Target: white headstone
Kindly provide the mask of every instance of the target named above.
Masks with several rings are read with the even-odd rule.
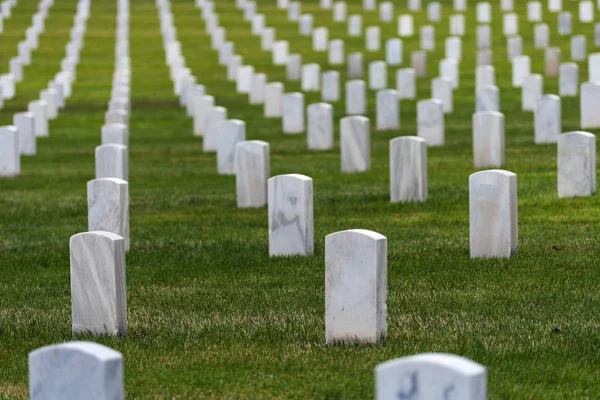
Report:
[[[308,126],[307,135],[307,143],[308,149],[315,150],[327,150],[332,149],[334,145],[333,130],[333,108],[330,104],[324,103],[316,103],[308,106],[307,111]]]
[[[476,92],[476,112],[485,111],[493,111],[500,112],[500,106],[499,91],[498,87],[489,85],[481,88]]]
[[[128,161],[127,146],[111,143],[102,145],[95,147],[95,164],[96,178],[118,178],[127,181],[128,179]]]
[[[1,93],[4,99],[13,99],[15,95],[15,79],[13,73],[9,73],[0,75],[0,81]]]
[[[235,159],[234,163],[236,179],[236,190],[237,204],[238,208],[257,207],[261,207],[267,204],[267,181],[270,175],[269,144],[263,141],[253,140],[255,141],[243,141],[236,144],[234,155]]]
[[[503,32],[505,36],[517,35],[518,33],[518,17],[516,13],[508,13],[503,15]]]
[[[363,74],[363,57],[362,53],[355,52],[348,54],[348,79],[361,79]]]
[[[237,70],[236,85],[236,89],[237,93],[246,94],[250,93],[250,89],[252,78],[254,74],[254,66],[242,65]]]
[[[359,115],[366,114],[367,110],[366,95],[366,85],[364,81],[360,80],[350,80],[346,82],[346,114],[351,115]]]
[[[398,35],[401,37],[412,37],[414,34],[414,23],[413,16],[409,14],[405,14],[398,17]]]
[[[379,18],[381,22],[383,22],[388,23],[393,21],[394,11],[394,4],[389,1],[385,1],[379,4]]]
[[[123,369],[123,359],[120,353],[100,344],[89,342],[68,342],[39,348],[29,354],[29,392],[31,400],[59,399],[66,400],[75,400],[84,398],[88,400],[103,400],[107,399],[124,400]]]
[[[444,77],[433,78],[431,85],[432,99],[436,99],[442,101],[444,113],[453,113],[453,95],[452,82],[450,78]]]
[[[572,35],[572,24],[571,13],[569,12],[563,12],[559,14],[558,19],[558,32],[560,36]]]
[[[214,96],[203,95],[205,96],[198,96],[193,98],[194,106],[194,135],[199,136],[203,136],[205,132],[206,118],[210,109],[214,106]]]
[[[23,155],[36,155],[36,147],[35,124],[33,112],[22,112],[13,114],[13,125],[18,129],[18,138],[20,154]]]
[[[396,137],[390,141],[390,197],[392,203],[399,202],[422,202],[426,201],[428,193],[427,166],[427,144],[425,139],[413,136]]]
[[[49,133],[48,129],[47,106],[46,101],[40,100],[30,102],[28,106],[28,111],[34,114],[34,125],[35,133],[36,137],[46,137]]]
[[[266,83],[266,75],[263,73],[253,73],[250,89],[249,99],[249,103],[255,105],[260,104],[264,104],[265,99]]]
[[[530,75],[531,71],[530,66],[530,58],[527,56],[516,56],[512,61],[512,81],[513,87],[521,87],[526,76]]]
[[[490,3],[488,2],[480,2],[482,3],[477,3],[477,22],[480,23],[490,23],[491,21],[491,16],[492,8]]]
[[[505,160],[505,140],[504,115],[495,111],[481,111],[475,113],[472,118],[473,130],[473,159],[475,168],[498,168],[504,166]]]
[[[329,41],[329,61],[328,59],[330,65],[343,65],[345,57],[344,54],[344,40],[339,39]]]
[[[268,180],[268,206],[269,250],[270,256],[302,255],[312,255],[314,250],[313,227],[313,180],[306,176],[298,174],[277,175]]]
[[[379,51],[381,47],[380,32],[380,28],[377,26],[371,26],[366,28],[366,45],[365,47],[367,51]]]
[[[305,64],[302,66],[301,81],[301,90],[307,92],[316,91],[320,91],[320,65],[315,63],[310,64]]]
[[[600,82],[586,82],[581,85],[580,110],[581,128],[585,129],[588,128],[600,128],[600,113],[597,111],[600,110]]]
[[[523,52],[523,41],[521,36],[515,35],[516,36],[511,36],[507,38],[507,52],[509,61],[513,60],[516,56],[521,56]]]
[[[559,86],[559,94],[561,97],[576,96],[578,95],[579,87],[579,66],[575,63],[564,63],[560,65]]]
[[[427,74],[427,52],[423,50],[418,51],[411,52],[411,66],[415,71],[416,77],[425,77]]]
[[[275,41],[273,44],[273,48],[272,52],[273,56],[273,64],[277,66],[286,65],[289,52],[288,49],[290,44],[286,41],[282,40],[280,41]]]
[[[328,46],[329,42],[329,35],[327,27],[318,27],[313,30],[312,43],[313,51],[327,51]]]
[[[529,23],[530,22],[541,22],[542,20],[542,5],[540,1],[529,1],[528,3],[527,14]]]
[[[369,230],[354,229],[328,234],[325,239],[325,308],[326,344],[367,343],[378,344],[386,339],[387,331],[387,239],[381,234]]]
[[[558,12],[562,11],[562,0],[548,0],[548,7],[549,11],[554,12]]]
[[[534,45],[536,49],[543,49],[549,46],[549,28],[547,24],[543,23],[539,23],[535,25],[534,32]]]
[[[370,122],[368,118],[363,116],[351,116],[340,119],[340,138],[341,168],[342,172],[349,173],[366,171],[370,169],[371,162],[370,159]]]
[[[427,11],[428,21],[433,22],[437,22],[441,21],[441,3],[439,2],[432,2],[427,4]]]
[[[347,6],[345,2],[343,1],[336,1],[333,6],[333,21],[336,22],[344,22],[346,19],[347,10]]]
[[[535,111],[538,102],[543,95],[543,79],[542,75],[536,74],[531,74],[523,77],[522,90],[522,111]]]
[[[514,7],[513,0],[501,0],[501,4],[500,6],[501,10],[505,12],[509,11],[513,11]]]
[[[267,27],[263,29],[261,37],[261,49],[264,51],[272,51],[274,42],[275,42],[275,29],[271,27]]]
[[[286,74],[287,80],[292,81],[300,81],[302,74],[301,75],[302,62],[302,54],[289,54],[287,61],[286,70]]]
[[[410,68],[406,68],[397,70],[396,79],[396,89],[398,93],[398,97],[401,101],[403,99],[407,99],[414,100],[416,97],[416,77],[414,69]]]
[[[427,100],[422,100],[417,103],[417,127],[418,137],[419,137],[425,140],[428,146],[444,146],[445,134],[444,112],[442,100],[434,99],[425,99]]]
[[[558,76],[560,71],[561,55],[561,49],[557,47],[550,47],[546,48],[545,55],[545,75],[550,77],[551,76]]]
[[[362,16],[360,15],[352,15],[348,17],[348,36],[355,37],[360,37],[362,34]]]
[[[544,95],[538,102],[535,109],[534,114],[535,144],[546,143],[556,143],[558,136],[562,133],[561,106],[561,101],[559,97],[555,95]]]
[[[487,65],[483,66],[476,66],[476,82],[475,86],[476,92],[482,88],[486,86],[495,86],[495,68],[492,66]]]
[[[88,231],[102,231],[111,232],[120,236],[124,239],[125,247],[125,252],[130,250],[129,207],[129,197],[128,182],[117,178],[99,178],[87,182],[88,222]]]
[[[458,62],[460,62],[462,58],[462,41],[460,37],[448,37],[445,41],[445,54],[446,58],[450,58],[454,59]]]
[[[387,64],[383,61],[374,61],[369,64],[369,88],[373,90],[378,90],[387,88]]]
[[[277,82],[272,82],[267,84],[265,90],[264,113],[265,118],[278,118],[282,116],[282,106],[284,87],[283,83]]]
[[[129,134],[127,125],[119,123],[112,123],[110,124],[105,124],[101,130],[102,144],[106,144],[113,143],[128,146],[128,138]]]
[[[450,35],[457,36],[464,36],[465,34],[465,18],[463,14],[455,14],[450,16]]]
[[[477,40],[477,49],[487,49],[491,48],[491,36],[492,38],[491,27],[488,25],[479,25],[476,32]]]
[[[421,26],[420,33],[420,46],[421,50],[434,51],[435,49],[435,29],[432,25]]]
[[[394,66],[401,65],[403,61],[403,57],[402,52],[403,44],[401,39],[395,38],[386,40],[386,64]]]
[[[586,35],[575,35],[571,37],[571,60],[576,61],[584,61],[587,59],[586,42]]]
[[[600,83],[600,53],[593,53],[588,56],[588,73],[590,82],[596,82]]]
[[[72,315],[72,333],[90,333],[98,335],[116,335],[125,336],[127,332],[127,318],[125,272],[125,242],[124,238],[115,233],[103,231],[83,232],[70,237],[70,264]],[[86,390],[86,398],[89,393]]]
[[[592,1],[588,0],[584,0],[579,2],[579,18],[580,22],[585,23],[589,23],[594,21],[594,6]]]
[[[470,237],[470,252],[471,258],[508,258],[517,254],[518,244],[517,176],[513,172],[502,170],[488,170],[470,174],[469,181]]]
[[[450,79],[452,83],[452,87],[455,89],[459,87],[459,68],[458,61],[453,58],[447,58],[440,61],[439,72],[440,77],[446,77]]]
[[[340,100],[340,76],[339,72],[335,71],[327,71],[322,74],[322,100],[328,102],[336,102]]]
[[[217,150],[218,137],[219,133],[219,123],[222,121],[227,120],[227,109],[223,107],[217,106],[206,109],[206,113],[204,130],[203,149],[204,152],[213,152]]]
[[[393,130],[399,129],[400,125],[398,91],[391,89],[384,89],[377,92],[376,101],[376,125],[378,131]]]
[[[283,133],[288,134],[294,134],[303,133],[305,130],[305,119],[304,115],[305,111],[304,100],[304,94],[295,92],[297,93],[288,93],[283,96],[282,107],[282,119]]]
[[[217,170],[219,174],[226,175],[230,175],[234,174],[234,154],[237,143],[245,141],[246,131],[245,121],[232,119],[219,122],[217,126],[218,133],[217,140]]]
[[[454,355],[438,353],[425,353],[396,359],[378,365],[375,370],[376,378],[376,400],[417,399],[428,400],[438,399],[487,400],[487,382],[486,371],[484,367],[468,359]]]
[[[0,177],[15,177],[20,175],[20,158],[19,135],[18,129],[14,126],[0,126]]]
[[[312,32],[313,26],[313,16],[310,14],[307,14],[300,16],[299,23],[299,32],[301,36],[310,36]]]
[[[576,131],[558,135],[558,172],[557,176],[558,184],[558,198],[564,198],[590,196],[596,192],[596,156],[595,135],[587,132]]]

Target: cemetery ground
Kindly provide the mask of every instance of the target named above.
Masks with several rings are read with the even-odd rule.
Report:
[[[521,89],[512,88],[501,13],[493,13],[493,47],[497,86],[501,89],[501,110],[506,116],[506,169],[518,175],[519,255],[510,259],[471,260],[469,256],[469,175],[477,171],[473,166],[471,117],[474,111],[475,31],[468,26],[463,41],[460,88],[454,92],[455,112],[445,116],[446,145],[428,148],[429,197],[425,203],[393,204],[389,201],[389,140],[400,135],[416,135],[416,101],[401,101],[399,131],[376,132],[374,91],[368,91],[372,164],[369,172],[350,174],[340,173],[339,119],[345,115],[344,100],[334,104],[336,149],[322,152],[306,150],[306,135],[283,135],[280,119],[263,119],[263,106],[249,106],[247,96],[235,94],[235,83],[227,81],[225,67],[219,66],[199,12],[192,0],[172,0],[172,11],[187,64],[230,117],[247,122],[247,138],[265,140],[271,145],[271,176],[296,172],[314,178],[315,255],[307,257],[268,257],[267,208],[236,209],[235,177],[216,174],[216,154],[202,152],[202,139],[192,135],[192,123],[172,92],[154,0],[131,0],[132,108],[129,151],[131,250],[127,256],[128,337],[122,338],[81,336],[77,339],[99,342],[123,353],[126,398],[373,398],[375,364],[394,358],[424,352],[447,352],[467,357],[487,367],[490,398],[600,398],[598,359],[600,355],[598,196],[558,200],[556,188],[556,145],[533,145],[533,114],[521,111]],[[86,182],[94,178],[94,148],[98,145],[114,69],[115,1],[93,0],[73,94],[62,114],[50,124],[50,137],[38,140],[38,155],[23,158],[20,178],[0,180],[0,398],[27,398],[27,354],[49,344],[72,340],[68,237],[87,230]],[[388,237],[388,339],[382,346],[325,346],[324,295],[324,238],[329,233],[352,228],[370,229]],[[0,125],[10,124],[14,113],[23,110],[59,68],[76,4],[57,0],[16,97],[0,109]],[[286,81],[285,67],[274,67],[233,0],[214,2],[229,36],[241,56],[272,81],[285,82],[285,92],[299,91],[301,83]],[[338,69],[344,83],[347,66],[327,67],[327,54],[312,52],[311,37],[302,37],[273,1],[256,1],[281,40],[289,40],[294,51],[328,69]],[[0,38],[0,65],[7,66],[36,7],[36,2],[20,1]],[[313,13],[316,26],[329,26],[330,37],[344,38],[347,52],[364,50],[364,37],[348,38],[345,23],[332,23],[330,10],[321,10],[317,1],[302,1],[303,11]],[[430,98],[430,79],[436,75],[451,12],[451,4],[443,6],[442,21],[436,24],[436,51],[428,55],[428,76],[417,80],[417,99]],[[519,19],[525,54],[531,55],[533,73],[543,73],[544,50],[533,50],[533,23]],[[562,132],[579,130],[579,98],[562,98]],[[395,37],[396,24],[380,23],[376,12],[362,12],[360,1],[348,1],[348,14],[363,13],[364,25],[381,25],[383,38]],[[405,66],[419,45],[418,34],[404,40]],[[544,78],[544,93],[558,93],[558,77]],[[568,58],[569,42],[553,33],[553,41]],[[574,24],[574,31],[592,38],[592,25]],[[416,27],[426,23],[425,7],[414,15]],[[382,52],[365,52],[366,62],[385,58]],[[321,101],[319,93],[307,93],[305,105]],[[395,67],[388,67],[388,80],[395,83]],[[525,1],[514,1],[518,13],[526,9]],[[467,21],[475,21],[475,7],[469,7]],[[580,77],[587,76],[587,63],[580,63]],[[565,8],[576,13],[576,3],[565,2]]]

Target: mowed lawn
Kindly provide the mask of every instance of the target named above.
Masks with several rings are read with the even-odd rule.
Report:
[[[338,120],[346,114],[344,101],[335,103],[336,148],[332,151],[308,152],[305,135],[282,135],[280,120],[264,120],[262,106],[249,106],[246,95],[238,95],[211,47],[200,12],[191,0],[172,0],[172,10],[187,65],[230,117],[246,121],[248,139],[261,139],[271,143],[271,174],[300,173],[314,178],[315,256],[268,258],[267,209],[236,209],[234,177],[217,175],[215,153],[202,153],[202,139],[192,135],[192,124],[172,92],[154,0],[131,0],[132,108],[129,155],[131,236],[132,250],[127,256],[128,337],[119,338],[76,337],[102,343],[124,354],[126,398],[230,398],[365,399],[374,397],[374,367],[382,361],[423,352],[447,352],[464,356],[487,366],[489,398],[600,398],[600,243],[599,197],[558,200],[556,185],[556,145],[533,145],[533,113],[521,112],[520,89],[512,88],[499,2],[493,0],[493,52],[502,110],[506,118],[506,169],[518,175],[519,255],[509,260],[470,260],[469,253],[468,176],[477,171],[473,168],[471,116],[474,111],[475,33],[475,0],[470,1],[454,113],[446,116],[446,146],[428,149],[429,197],[424,204],[390,204],[388,140],[400,135],[416,135],[416,101],[401,101],[401,130],[393,132],[375,132],[375,92],[369,92],[369,113],[372,123],[372,170],[362,174],[340,173]],[[27,398],[27,354],[38,347],[72,340],[68,237],[87,230],[86,182],[94,178],[94,147],[100,144],[100,131],[109,98],[114,61],[116,3],[111,0],[93,0],[73,94],[58,118],[50,123],[50,137],[39,139],[37,156],[22,157],[22,177],[0,180],[0,398]],[[324,315],[324,237],[329,233],[352,228],[370,229],[388,237],[388,341],[382,346],[326,346]],[[6,125],[35,98],[59,69],[76,9],[74,1],[56,0],[17,95],[0,110],[0,124]],[[283,81],[287,92],[300,90],[299,82],[285,81],[285,67],[275,67],[232,0],[216,0],[216,9],[238,53],[271,81]],[[258,0],[258,10],[277,31],[276,38],[290,40],[290,51],[329,70],[326,53],[313,53],[310,38],[299,36],[297,23],[287,21],[285,11],[275,8],[276,0]],[[6,73],[37,7],[36,1],[20,0],[0,37],[0,73]],[[418,100],[430,97],[430,79],[436,76],[449,31],[450,1],[444,1],[442,22],[436,24],[436,51],[428,55],[428,78],[418,78]],[[317,0],[301,2],[303,12],[314,14],[315,26],[329,26],[330,39],[345,39],[345,52],[364,51],[364,38],[348,38],[345,23],[333,23],[330,10],[320,10]],[[526,21],[526,0],[515,0],[520,30],[534,73],[544,73],[544,51],[533,49],[533,24]],[[348,14],[363,13],[363,27],[380,24],[383,40],[397,35],[397,23],[379,23],[377,12],[363,12],[360,0],[349,0]],[[562,98],[563,132],[579,130],[579,98]],[[570,39],[557,34],[557,16],[544,9],[544,19],[551,27],[551,45],[561,47],[564,61],[570,60]],[[427,23],[425,0],[422,11],[415,13],[415,37],[404,39],[404,67],[409,66],[411,51],[419,49],[419,27]],[[563,2],[573,14],[574,34],[586,33],[588,53],[594,52],[593,24],[579,24],[576,1]],[[558,94],[558,77],[545,78],[545,93]],[[383,51],[364,54],[366,62],[385,58]],[[306,105],[320,101],[320,93],[306,93]],[[579,62],[581,82],[587,79],[587,63]],[[388,68],[389,87],[395,87],[395,68]],[[345,66],[339,68],[342,84],[347,78]]]

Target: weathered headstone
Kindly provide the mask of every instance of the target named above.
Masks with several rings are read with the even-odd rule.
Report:
[[[587,132],[576,131],[558,135],[558,172],[557,176],[558,184],[558,198],[564,198],[579,197],[590,196],[596,192],[596,156],[595,135]]]
[[[518,216],[517,193],[517,177],[514,173],[503,170],[488,170],[470,174],[469,181],[470,237],[470,252],[471,258],[508,258],[517,254],[518,244]]]
[[[399,129],[400,125],[399,114],[399,106],[398,91],[391,89],[382,89],[377,92],[376,101],[376,125],[378,131],[393,130]]]
[[[128,182],[118,178],[99,178],[87,182],[88,222],[88,231],[102,231],[111,232],[120,236],[124,239],[125,247],[125,252],[130,250],[129,207],[129,197]]]
[[[39,348],[29,354],[29,395],[31,400],[46,400],[51,399],[74,400],[80,399],[95,400],[124,400],[123,369],[123,358],[120,353],[100,344],[89,342],[68,342]]]
[[[406,68],[397,70],[396,79],[396,89],[398,93],[398,97],[400,100],[405,99],[409,99],[414,100],[416,97],[416,75],[414,69],[410,68]]]
[[[282,104],[282,126],[284,134],[294,134],[303,133],[305,130],[305,117],[304,94],[296,92],[297,93],[290,93],[284,94]]]
[[[558,76],[559,74],[561,59],[561,49],[557,47],[550,47],[546,48],[545,55],[545,75],[550,77],[553,76]]]
[[[127,146],[111,143],[102,145],[95,147],[95,168],[96,178],[117,178],[128,181],[128,161]]]
[[[268,204],[269,252],[270,256],[303,255],[312,255],[314,250],[313,227],[313,180],[306,176],[298,174],[289,174],[272,177],[268,181]]]
[[[36,147],[35,124],[33,113],[27,112],[22,112],[13,114],[13,125],[17,128],[18,132],[19,151],[21,155],[36,155]]]
[[[475,168],[498,168],[504,166],[505,160],[505,138],[504,115],[495,111],[481,111],[474,114],[472,119],[473,131],[473,159]]]
[[[556,143],[558,136],[562,131],[561,108],[561,102],[560,97],[553,95],[544,95],[537,103],[534,113],[534,117],[535,143]]]
[[[428,193],[427,164],[427,144],[425,139],[413,136],[405,136],[392,139],[390,142],[390,197],[392,203],[399,202],[422,202],[426,201]]]
[[[575,63],[564,63],[560,65],[559,88],[559,94],[561,97],[574,96],[578,96],[579,84],[579,66]]]
[[[236,190],[237,204],[238,208],[255,207],[261,207],[267,204],[267,183],[270,173],[269,144],[263,141],[253,140],[255,141],[243,141],[236,144],[234,155],[235,159],[234,163],[236,179]]]
[[[307,143],[308,149],[315,150],[327,150],[332,149],[334,144],[333,133],[333,108],[330,104],[324,103],[316,103],[308,106],[307,111],[308,126],[307,135]]]
[[[0,126],[0,177],[15,177],[20,175],[20,158],[19,135],[18,129],[14,126]]]
[[[351,116],[340,119],[340,140],[341,162],[341,171],[347,173],[360,172],[369,170],[371,165],[370,156],[370,122],[368,118],[363,116]]]
[[[115,233],[103,231],[83,232],[70,237],[70,264],[72,315],[72,330],[74,334],[83,333],[90,333],[98,335],[116,335],[125,336],[127,332],[127,318],[125,272],[125,242],[124,238]]]
[[[234,157],[235,147],[237,143],[245,140],[245,122],[238,120],[227,120],[219,123],[218,128],[219,132],[217,140],[217,158],[218,172],[221,174],[234,174]]]
[[[376,400],[416,399],[428,400],[438,399],[487,400],[487,382],[486,371],[484,367],[468,359],[456,355],[437,353],[426,353],[395,359],[378,365],[375,370],[376,378]]]
[[[522,111],[534,111],[536,107],[538,102],[543,95],[543,79],[542,75],[536,74],[530,74],[524,78],[522,86]]]
[[[350,80],[346,82],[346,113],[349,115],[357,115],[366,114],[367,110],[366,95],[366,85],[364,81],[360,80]]]
[[[422,100],[417,103],[417,128],[418,136],[426,141],[427,146],[443,146],[445,138],[445,128],[443,104],[441,100],[435,99],[425,99],[427,100]]]
[[[387,330],[387,239],[381,234],[366,230],[356,229],[333,233],[325,237],[325,306],[326,344],[370,343],[377,344],[386,340]]]
[[[423,50],[418,51],[411,52],[411,66],[414,70],[417,77],[423,77],[427,76],[427,52]]]

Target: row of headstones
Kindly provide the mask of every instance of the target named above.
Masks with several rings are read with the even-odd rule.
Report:
[[[9,62],[9,73],[0,75],[0,108],[3,107],[4,100],[8,100],[14,98],[15,94],[15,85],[23,80],[23,67],[31,64],[31,52],[38,48],[39,40],[39,35],[45,31],[45,20],[48,15],[50,7],[54,4],[54,0],[41,0],[38,6],[38,10],[32,18],[32,25],[26,29],[26,39],[18,43],[18,56],[13,58]]]
[[[0,3],[0,34],[2,34],[4,30],[4,20],[9,19],[12,15],[12,8],[16,5],[18,0],[4,0],[4,1]]]
[[[129,53],[129,5],[128,0],[119,0],[116,19],[117,23],[115,51],[115,67],[110,98],[101,137],[102,144],[95,149],[95,179],[87,182],[88,218],[88,230],[110,232],[123,238],[125,252],[130,250],[128,163],[130,96],[130,89],[131,71]]]
[[[125,398],[123,357],[121,353],[103,345],[91,342],[67,342],[37,349],[31,352],[28,358],[29,380],[29,392],[31,400],[48,400],[52,399],[77,400],[84,398],[88,400],[121,400]],[[394,359],[377,365],[375,369],[376,400],[413,399],[432,400],[451,397],[466,400],[487,400],[487,375],[485,367],[469,359],[456,355],[440,353],[426,353]]]
[[[48,121],[57,118],[60,110],[65,107],[66,101],[72,94],[72,86],[76,78],[76,68],[79,62],[79,54],[83,46],[83,39],[86,29],[86,23],[89,16],[90,0],[80,0],[77,4],[77,12],[74,18],[74,25],[71,30],[71,38],[66,47],[66,56],[61,62],[61,69],[49,83],[47,89],[40,91],[40,99],[29,103],[27,112],[14,113],[12,126],[5,126],[0,128],[0,177],[15,177],[20,175],[21,169],[21,155],[35,155],[37,150],[36,141],[38,137],[46,137],[49,133]],[[7,75],[11,75],[12,94],[14,97],[14,81],[11,74]],[[52,0],[41,0],[48,3]]]

